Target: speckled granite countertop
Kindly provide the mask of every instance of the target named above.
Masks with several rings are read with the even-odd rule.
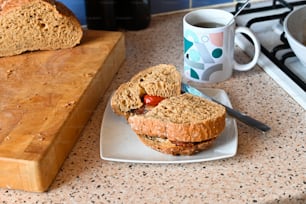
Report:
[[[181,69],[183,61],[182,18],[184,13],[179,13],[166,16],[157,16],[153,17],[150,27],[141,31],[132,31],[126,32],[126,39],[127,53],[126,60],[85,128],[79,140],[64,163],[48,192],[42,193],[34,193],[5,189],[0,189],[0,203],[165,203],[306,203],[306,112],[258,66],[247,72],[234,72],[232,79],[216,84],[208,86],[226,90],[234,108],[241,110],[270,125],[272,130],[265,134],[237,121],[239,138],[237,155],[228,159],[197,163],[179,164],[143,164],[125,163],[104,161],[100,158],[99,149],[100,128],[104,110],[111,93],[117,88],[120,83],[127,81],[130,77],[143,68],[161,63],[172,63]],[[249,58],[237,48],[238,53],[236,57],[243,61]]]

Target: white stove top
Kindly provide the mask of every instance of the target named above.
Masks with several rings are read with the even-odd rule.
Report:
[[[258,62],[258,63],[263,69],[268,74],[292,97],[306,110],[306,92],[299,86],[279,68],[265,55],[262,53]],[[283,31],[282,25],[279,23],[279,19],[275,20],[271,20],[252,24],[250,28],[258,38],[260,42],[268,51],[272,51],[274,47],[284,43],[280,40],[280,36]],[[238,26],[245,26],[249,20],[255,17],[277,14],[291,11],[287,8],[282,8],[280,9],[276,9],[247,14],[242,14],[237,16],[236,21]],[[306,84],[306,67],[295,57],[291,57],[286,60],[285,63],[286,66]],[[244,37],[242,35],[237,37],[236,42],[238,45],[250,55],[254,53],[252,44]],[[251,8],[266,6],[272,6],[272,0],[263,2],[255,3],[252,2]],[[275,55],[277,59],[281,59],[284,53],[289,52],[291,48],[279,51]],[[287,0],[287,2],[296,2],[291,0]]]

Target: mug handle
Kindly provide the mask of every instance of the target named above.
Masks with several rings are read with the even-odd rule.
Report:
[[[234,69],[240,71],[247,71],[251,69],[256,65],[259,58],[260,52],[260,44],[257,38],[252,32],[249,28],[245,27],[237,27],[235,31],[235,33],[243,33],[249,36],[251,39],[254,45],[255,50],[253,58],[249,63],[245,64],[241,64],[237,63],[234,59]]]

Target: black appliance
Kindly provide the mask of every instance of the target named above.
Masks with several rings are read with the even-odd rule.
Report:
[[[146,28],[149,24],[151,19],[150,0],[85,0],[87,28],[91,29],[104,30],[114,30],[121,29],[134,30],[138,30]]]

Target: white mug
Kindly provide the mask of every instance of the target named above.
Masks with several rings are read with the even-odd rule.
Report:
[[[247,27],[235,27],[235,21],[231,13],[220,9],[200,9],[189,12],[183,17],[184,47],[184,75],[189,79],[197,82],[212,83],[223,81],[231,77],[233,70],[244,71],[252,69],[257,63],[260,53],[260,45],[255,35]],[[253,42],[255,50],[254,56],[250,62],[246,64],[240,64],[235,61],[234,56],[234,42],[236,33],[243,33],[250,37]]]

